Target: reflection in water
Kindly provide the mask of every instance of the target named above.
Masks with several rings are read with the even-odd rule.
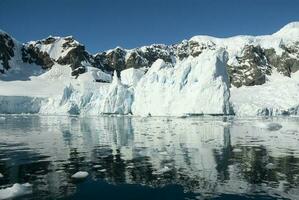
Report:
[[[17,116],[11,115],[0,121],[0,171],[4,176],[0,181],[0,188],[5,188],[15,183],[21,183],[28,182],[33,184],[33,194],[27,197],[36,199],[51,198],[72,198],[83,199],[88,195],[110,194],[110,199],[146,198],[153,199],[151,195],[166,196],[173,199],[191,199],[203,197],[225,199],[230,199],[234,195],[241,197],[253,197],[299,199],[299,120],[295,118],[267,119],[258,119],[258,121],[279,121],[284,127],[278,131],[269,131],[255,126],[257,119],[236,119],[227,117],[161,118],[111,117],[112,116],[88,118],[44,116]],[[88,171],[91,175],[85,182],[81,183],[74,182],[70,177],[77,171]],[[136,196],[127,196],[132,193]],[[112,195],[113,191],[119,191]]]

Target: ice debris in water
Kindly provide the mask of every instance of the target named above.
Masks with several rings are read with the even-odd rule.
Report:
[[[233,151],[234,153],[238,153],[243,151],[242,150],[238,148],[234,148]]]
[[[0,173],[0,178],[3,178],[4,177],[2,173]]]
[[[275,167],[276,166],[272,163],[268,163],[266,166],[267,169],[274,169]]]
[[[0,121],[3,121],[7,118],[4,117],[0,117]]]
[[[84,171],[81,171],[77,172],[71,176],[71,178],[76,179],[82,179],[86,178],[89,174],[89,173]]]
[[[10,199],[23,196],[32,193],[32,185],[28,183],[22,184],[17,183],[10,187],[3,189],[0,190],[0,199]]]
[[[260,128],[269,130],[270,131],[276,131],[281,129],[282,127],[282,125],[278,123],[258,123],[256,126]]]
[[[163,168],[158,170],[159,171],[157,171],[152,174],[162,174],[170,171],[171,169],[169,167],[165,166]]]
[[[93,168],[101,168],[103,166],[99,165],[94,165]]]

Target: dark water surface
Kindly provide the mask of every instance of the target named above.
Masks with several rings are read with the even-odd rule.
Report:
[[[78,117],[38,116],[32,115],[2,115],[0,119],[0,172],[3,176],[0,180],[0,197],[2,192],[16,183],[31,183],[33,193],[18,197],[18,199],[118,199],[136,200],[149,199],[177,200],[184,199],[299,199],[299,118],[241,119],[230,117],[151,118],[124,117],[116,116],[82,118]],[[70,176],[79,171],[86,171],[90,174],[85,180],[79,181],[74,180]],[[282,128],[278,130],[269,130],[266,125],[273,122],[281,124]]]

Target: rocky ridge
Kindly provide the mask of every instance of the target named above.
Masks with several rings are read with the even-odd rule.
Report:
[[[21,44],[2,30],[0,33],[0,79],[2,74],[8,73],[10,69],[15,67],[16,62],[12,62],[16,54],[20,54],[23,63],[35,64],[41,67],[41,69],[50,70],[54,64],[67,65],[71,68],[71,76],[77,77],[81,74],[85,73],[88,66],[94,67],[112,75],[115,69],[120,77],[120,71],[131,68],[143,68],[148,69],[157,59],[161,59],[168,63],[175,63],[189,57],[196,57],[206,51],[223,48],[228,52],[229,58],[227,64],[227,71],[230,81],[230,85],[235,87],[261,85],[265,83],[267,76],[272,74],[274,70],[286,76],[291,77],[293,73],[299,70],[299,24],[295,22],[287,25],[278,32],[268,36],[238,36],[230,38],[222,39],[205,36],[197,36],[173,45],[168,45],[156,44],[133,49],[126,49],[119,47],[93,55],[86,51],[85,46],[77,41],[71,36],[65,37],[54,37],[50,36],[45,39]],[[21,46],[21,53],[17,47],[16,46]]]

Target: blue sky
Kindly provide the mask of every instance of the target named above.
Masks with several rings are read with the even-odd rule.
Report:
[[[273,33],[286,24],[292,21],[299,21],[299,0],[97,0],[0,0],[0,28],[14,36],[19,41],[23,42],[45,38],[49,35],[55,35],[62,36],[73,35],[77,40],[86,45],[86,49],[92,53],[105,50],[119,46],[126,48],[131,48],[154,43],[160,43],[171,44],[193,36],[202,34],[220,37],[224,37],[242,34],[256,35]]]

